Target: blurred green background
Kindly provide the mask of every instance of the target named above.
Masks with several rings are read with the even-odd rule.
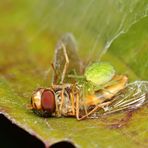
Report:
[[[103,60],[108,61],[114,65],[118,73],[128,74],[130,81],[139,80],[148,80],[147,76],[148,74],[148,27],[148,1],[146,0],[88,0],[46,0],[42,1],[38,0],[1,0],[0,3],[0,80],[0,109],[6,111],[9,115],[15,119],[20,126],[27,130],[26,125],[36,132],[39,138],[45,142],[51,139],[51,144],[64,139],[67,139],[66,135],[69,131],[66,132],[63,127],[54,126],[54,130],[53,133],[48,129],[51,134],[49,138],[46,130],[47,126],[42,119],[35,117],[28,110],[27,112],[25,106],[30,100],[30,95],[35,88],[42,86],[48,86],[49,82],[45,78],[46,73],[53,58],[54,50],[56,43],[65,32],[69,32],[73,33],[77,41],[80,56],[83,61],[88,61]],[[70,140],[80,146],[84,147],[89,143],[91,147],[96,147],[96,143],[103,147],[116,147],[114,146],[123,147],[127,146],[136,148],[136,142],[132,140],[125,144],[126,139],[125,135],[115,131],[113,133],[109,130],[97,126],[101,121],[97,122],[95,121],[85,121],[82,126],[79,122],[79,126],[75,131],[81,131],[78,137],[83,133],[82,127],[90,127],[86,133],[89,134],[81,142],[79,138],[70,135]],[[141,129],[142,131],[147,130],[146,124],[147,122],[147,118],[139,118],[141,114],[139,113],[134,119],[133,121],[141,120],[142,124],[132,122],[126,130],[133,131],[136,126],[139,132]],[[145,141],[146,133],[144,132],[143,136],[137,134],[135,138],[140,143],[138,147],[143,147],[147,145]],[[59,119],[61,123],[69,128],[78,122],[69,119]],[[89,133],[92,125],[94,134],[97,135],[91,143]],[[99,136],[109,133],[111,134],[106,137],[108,142],[105,144],[103,139],[99,140]],[[48,123],[57,125],[59,121],[52,120]],[[116,136],[119,141],[114,142],[112,137]],[[42,122],[43,126],[43,129],[39,130],[39,126]],[[59,130],[66,133],[60,134],[56,133]],[[33,122],[35,119],[37,123],[34,126]],[[20,119],[23,114],[25,120]],[[146,112],[146,109],[141,113]]]
[[[130,63],[128,59],[135,59],[135,54],[141,52],[140,60],[138,56],[136,59],[139,60],[135,63],[133,63],[141,69],[139,71],[135,70],[137,75],[141,77],[146,79],[145,74],[140,67],[139,62],[146,63],[147,59],[142,52],[146,52],[146,46],[148,46],[144,42],[147,38],[147,22],[148,4],[147,0],[129,0],[131,1],[121,0],[118,1],[114,0],[106,0],[102,1],[92,0],[88,1],[84,0],[74,0],[76,1],[68,0],[46,0],[42,1],[36,0],[31,1],[27,0],[12,0],[14,1],[8,0],[4,1],[1,1],[0,12],[1,23],[0,24],[0,41],[1,51],[0,58],[2,63],[4,58],[8,58],[10,60],[15,60],[16,52],[21,54],[22,51],[25,57],[25,53],[33,59],[34,57],[37,61],[37,64],[43,66],[47,69],[48,64],[52,59],[55,45],[58,39],[66,32],[72,32],[76,38],[78,44],[80,57],[85,61],[100,60],[104,54],[109,50],[114,57],[118,57],[119,54],[123,56],[127,65]],[[121,37],[123,33],[126,33],[131,26],[142,19],[145,16],[145,20],[141,21],[138,27],[133,29],[126,37]],[[111,43],[119,38],[114,47],[110,47]],[[141,46],[133,45],[140,41]],[[106,60],[112,61],[114,59],[110,58]],[[7,51],[8,53],[7,55],[2,53]],[[134,68],[132,61],[131,67]]]

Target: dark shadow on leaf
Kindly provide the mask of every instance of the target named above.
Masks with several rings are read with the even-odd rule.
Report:
[[[52,145],[50,148],[59,148],[63,147],[72,148],[76,148],[72,143],[65,141],[61,141],[63,142],[59,142],[57,143]]]
[[[0,143],[0,147],[6,148],[9,147],[13,147],[17,148],[22,147],[31,147],[40,148],[44,148],[44,144],[39,140],[36,137],[32,136],[25,131],[14,124],[11,123],[5,116],[1,115],[0,116],[0,140],[1,138]]]

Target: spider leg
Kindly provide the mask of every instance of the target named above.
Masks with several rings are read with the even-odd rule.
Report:
[[[67,69],[69,64],[69,60],[68,56],[65,45],[61,42],[61,44],[64,54],[66,62],[65,63],[62,75],[61,82],[60,83],[62,84],[64,80],[66,72]]]

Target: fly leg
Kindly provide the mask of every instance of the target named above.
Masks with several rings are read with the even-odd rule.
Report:
[[[79,104],[80,92],[76,84],[76,83],[72,85],[71,101],[72,109],[73,116],[77,117],[77,114],[79,114]]]
[[[56,107],[56,115],[57,117],[61,117],[63,113],[62,112],[63,107],[65,98],[65,90],[66,86],[64,85],[56,85],[52,84],[51,88],[56,89],[57,89],[57,88],[61,90],[55,92],[56,96],[56,98],[57,98],[55,102],[56,104],[55,103]]]
[[[62,86],[61,97],[61,101],[59,109],[61,113],[62,111],[62,109],[64,101],[64,96],[65,88],[66,87]]]
[[[104,107],[109,105],[111,102],[110,101],[103,103],[99,104],[93,109],[85,115],[81,117],[79,115],[79,99],[77,99],[76,104],[77,107],[76,108],[77,113],[76,114],[77,120],[82,120],[86,118],[97,111],[99,108],[104,108]]]
[[[74,116],[75,114],[74,102],[74,98],[73,94],[70,94],[71,103],[72,107],[72,112],[71,116]]]
[[[81,120],[80,118],[79,107],[80,109],[79,104],[79,96],[80,95],[76,94],[76,116],[77,120]]]
[[[69,60],[68,56],[65,45],[61,42],[61,44],[65,58],[66,61],[64,67],[62,75],[61,82],[60,83],[62,84],[64,80],[66,72],[67,69],[69,64]]]
[[[58,78],[58,77],[55,67],[53,63],[51,63],[51,69],[52,67],[54,77],[53,78],[52,83],[55,82],[57,82]]]

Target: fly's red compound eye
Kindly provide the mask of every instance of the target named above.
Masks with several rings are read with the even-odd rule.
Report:
[[[45,110],[49,112],[50,114],[54,113],[56,107],[55,102],[55,97],[54,93],[50,90],[44,90],[41,97],[41,103],[43,110]]]

